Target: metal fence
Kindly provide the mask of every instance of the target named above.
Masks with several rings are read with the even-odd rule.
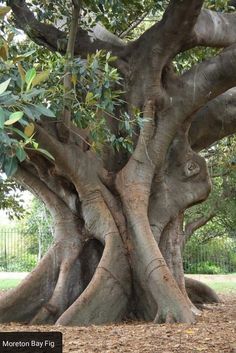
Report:
[[[8,229],[0,229],[0,271],[18,272],[31,271],[37,264],[40,259],[44,254],[47,250],[49,244],[44,244],[44,240],[38,238],[33,235],[25,234],[23,230],[18,228],[10,228]]]
[[[185,248],[183,256],[183,261],[185,273],[194,274],[215,274],[232,273],[236,272],[236,241],[230,238],[222,237],[217,237],[205,243],[200,244],[194,240],[187,243]]]
[[[20,272],[31,271],[37,264],[40,259],[45,253],[50,245],[50,243],[40,236],[25,234],[23,230],[18,228],[0,229],[0,271],[7,271],[12,272],[16,271]],[[205,244],[200,244],[193,241],[188,242],[185,248],[183,259],[184,267],[186,273],[204,273],[208,274],[231,273],[236,272],[236,241],[228,240],[219,238]]]

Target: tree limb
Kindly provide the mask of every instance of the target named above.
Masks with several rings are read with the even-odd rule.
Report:
[[[128,27],[128,28],[119,34],[119,38],[124,38],[142,22],[148,14],[148,12],[147,10],[144,14],[132,22]]]
[[[62,122],[68,130],[71,120],[71,115],[72,101],[70,95],[73,87],[72,80],[72,72],[74,55],[75,47],[75,43],[77,35],[78,29],[78,24],[80,13],[80,6],[79,2],[72,1],[74,6],[72,12],[71,25],[67,44],[66,55],[65,67],[64,82],[64,111],[62,117]],[[69,138],[67,135],[67,142]]]
[[[236,13],[220,13],[204,9],[203,8],[198,18],[195,26],[188,42],[184,45],[184,49],[189,49],[198,46],[218,47],[221,48],[228,47],[236,42]]]
[[[232,88],[211,101],[197,112],[195,115],[189,131],[189,137],[191,146],[195,151],[199,151],[209,146],[216,141],[224,137],[232,134],[236,132],[236,88]]]
[[[233,45],[222,52],[218,55],[195,66],[182,75],[183,88],[179,90],[179,97],[181,101],[179,104],[183,105],[182,100],[184,98],[186,103],[184,108],[184,112],[187,117],[191,115],[205,104],[234,86],[236,83],[236,45]]]
[[[65,213],[66,215],[71,217],[75,217],[64,202],[52,191],[47,187],[45,183],[38,178],[23,167],[19,167],[14,177],[19,183],[23,185],[34,194],[34,195],[45,203],[53,218],[57,217],[55,218],[65,217]]]
[[[26,4],[25,0],[9,0],[8,4],[12,9],[14,15],[16,27],[21,29],[36,43],[44,46],[53,51],[60,51],[63,55],[66,51],[67,43],[67,34],[64,32],[51,25],[43,23],[37,20]],[[93,53],[101,49],[112,51],[113,55],[119,56],[127,45],[120,39],[106,30],[101,26],[96,26],[90,33],[80,28],[75,42],[75,54],[79,55],[82,57],[86,58],[88,53]]]
[[[198,229],[202,227],[206,224],[213,218],[216,216],[216,212],[215,211],[211,211],[207,216],[202,216],[189,223],[185,226],[185,234],[187,237],[188,238]]]
[[[166,10],[161,21],[153,26],[148,30],[139,38],[137,42],[143,41],[150,40],[156,48],[157,51],[161,49],[161,50],[169,53],[173,56],[177,53],[182,46],[189,34],[192,30],[197,20],[197,18],[201,10],[202,5],[204,1],[202,0],[172,0]]]
[[[214,210],[205,216],[202,216],[194,220],[186,225],[184,230],[183,235],[181,239],[181,250],[183,251],[184,248],[187,242],[191,237],[196,230],[202,227],[206,224],[213,218],[216,216],[216,211]]]

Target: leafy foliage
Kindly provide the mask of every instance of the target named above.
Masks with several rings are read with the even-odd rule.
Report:
[[[81,26],[87,29],[93,27],[99,22],[103,24],[107,29],[114,33],[119,34],[123,32],[136,21],[145,13],[153,14],[165,8],[168,2],[167,0],[160,0],[156,1],[152,0],[134,0],[130,1],[124,0],[97,0],[95,1],[87,0],[82,1],[82,15],[80,20]],[[39,19],[43,21],[49,21],[53,23],[58,22],[58,24],[66,30],[68,27],[68,19],[71,15],[71,1],[65,1],[59,0],[56,2],[51,2],[43,1],[43,10],[42,7],[42,1],[34,0],[29,3],[37,13]]]
[[[206,202],[193,207],[186,212],[186,223],[187,223],[201,216],[206,215],[215,210],[216,216],[203,227],[196,231],[195,235],[199,240],[201,242],[205,242],[209,239],[219,236],[227,236],[236,238],[236,187],[235,189],[236,181],[236,171],[234,163],[236,147],[236,137],[230,136],[216,143],[203,153],[208,162],[209,170],[212,177],[212,191],[210,196]]]
[[[0,59],[0,72],[1,76],[0,91],[0,168],[10,177],[16,172],[18,164],[27,158],[27,150],[36,149],[41,153],[46,153],[43,149],[38,149],[38,145],[33,138],[32,122],[38,120],[43,115],[54,117],[54,113],[48,108],[41,104],[46,90],[42,88],[36,88],[37,85],[44,81],[47,77],[44,72],[37,72],[32,63],[28,62],[29,58],[35,51],[35,50],[18,54],[18,48],[13,41],[14,34],[12,31],[5,40],[4,34],[1,35]],[[21,64],[25,61],[26,71]],[[32,134],[29,134],[29,126],[31,126]]]
[[[184,268],[186,273],[194,273],[211,274],[228,273],[236,271],[236,241],[227,237],[223,236],[224,237],[217,237],[203,244],[199,244],[197,237],[193,237],[187,244],[184,253]]]
[[[5,210],[7,213],[10,219],[12,219],[15,217],[19,219],[20,218],[24,216],[25,210],[23,206],[22,193],[23,190],[22,187],[13,181],[9,179],[3,179],[1,175],[0,178],[0,209]]]
[[[38,255],[38,261],[43,256],[51,244],[53,240],[52,233],[53,235],[52,228],[52,220],[50,214],[43,203],[39,199],[33,198],[32,202],[31,200],[30,212],[27,213],[23,220],[21,220],[19,226],[22,231],[28,245],[27,253],[34,255]]]

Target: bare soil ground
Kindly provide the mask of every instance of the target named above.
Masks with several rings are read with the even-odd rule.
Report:
[[[0,325],[0,331],[61,331],[63,334],[63,340],[64,344],[63,353],[132,353],[175,353],[179,352],[190,353],[236,353],[236,293],[233,294],[221,296],[223,302],[217,305],[209,305],[203,310],[202,314],[194,325],[176,324],[155,325],[150,323],[125,323],[116,325],[80,327],[44,326],[29,326],[16,324]]]

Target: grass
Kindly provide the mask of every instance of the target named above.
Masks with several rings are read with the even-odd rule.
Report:
[[[218,282],[214,282],[210,281],[208,282],[204,282],[208,285],[218,293],[220,293],[225,294],[234,292],[236,295],[236,282],[230,281]],[[21,281],[21,279],[4,279],[0,280],[0,291],[3,290],[7,290],[16,287]]]
[[[229,281],[225,281],[223,282],[206,282],[207,286],[208,285],[218,293],[220,293],[225,294],[234,292],[236,295],[236,282]]]
[[[16,287],[21,281],[21,279],[1,279],[0,282],[0,290],[6,290]]]

